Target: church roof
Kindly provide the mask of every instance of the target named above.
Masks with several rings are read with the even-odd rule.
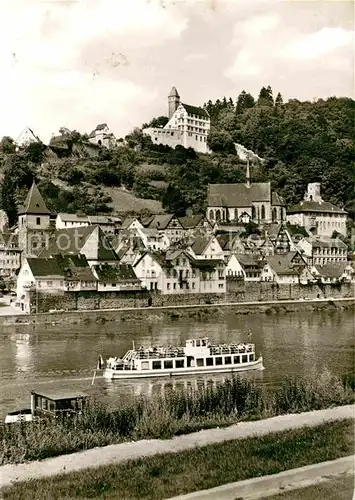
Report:
[[[272,192],[272,205],[275,206],[285,206],[286,204],[283,198],[276,192]]]
[[[169,94],[169,97],[180,97],[177,90],[175,86],[173,86]]]
[[[50,215],[50,212],[46,205],[42,196],[39,191],[34,181],[30,189],[23,205],[19,210],[19,215],[27,214]]]
[[[207,118],[209,118],[209,113],[204,109],[203,108],[181,103],[181,104],[185,109],[187,112],[187,113],[195,115],[200,116]]]
[[[271,202],[271,185],[269,181],[264,183],[251,183],[249,188],[245,183],[229,184],[208,184],[208,207],[251,207],[253,202]]]

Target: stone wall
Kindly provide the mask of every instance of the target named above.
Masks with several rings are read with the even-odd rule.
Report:
[[[150,307],[148,306],[158,307],[165,306],[170,307],[188,305],[198,305],[242,302],[273,301],[308,299],[350,298],[354,296],[354,284],[330,285],[302,285],[296,284],[280,285],[268,282],[246,282],[235,280],[227,280],[227,292],[223,294],[196,294],[162,295],[158,292],[150,292],[146,290],[133,292],[67,292],[61,295],[50,295],[35,293],[31,294],[31,313],[42,313],[55,310],[63,310],[71,311]]]

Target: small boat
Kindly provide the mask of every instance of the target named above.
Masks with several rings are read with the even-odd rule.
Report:
[[[142,346],[136,349],[133,342],[133,349],[127,351],[123,358],[111,357],[104,361],[101,355],[99,358],[98,369],[103,369],[103,377],[110,379],[121,379],[172,376],[235,372],[264,369],[262,356],[256,357],[254,344],[250,343],[212,344],[206,336],[205,338],[191,339],[187,340],[185,347],[156,347],[146,348]]]
[[[8,413],[5,419],[5,423],[28,422],[35,421],[43,418],[63,416],[68,417],[79,414],[81,413],[88,398],[88,395],[81,392],[76,393],[43,391],[31,391],[31,408],[19,410]]]

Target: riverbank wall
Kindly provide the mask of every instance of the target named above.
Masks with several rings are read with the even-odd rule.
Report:
[[[91,291],[65,292],[57,295],[32,292],[30,297],[31,313],[44,313],[57,310],[74,311],[101,310],[126,308],[167,307],[181,306],[247,302],[275,302],[284,300],[349,298],[354,296],[354,284],[330,284],[322,285],[312,284],[308,285],[296,284],[280,284],[269,282],[246,282],[237,280],[228,282],[227,292],[219,294],[195,293],[170,294],[164,295],[158,292],[143,290],[136,291],[102,292]]]
[[[353,297],[343,298],[304,300],[289,300],[246,302],[230,302],[206,304],[197,304],[162,306],[141,307],[109,309],[101,309],[62,311],[22,315],[16,315],[0,316],[0,327],[51,324],[64,324],[68,325],[82,323],[86,324],[93,323],[102,324],[109,322],[142,321],[146,323],[166,319],[175,320],[181,317],[197,318],[210,317],[217,317],[227,313],[242,314],[283,314],[291,312],[302,312],[311,311],[355,309],[355,302]]]

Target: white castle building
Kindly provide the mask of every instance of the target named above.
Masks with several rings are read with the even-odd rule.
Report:
[[[180,102],[180,97],[175,87],[173,87],[168,97],[169,111],[169,120],[164,128],[153,128],[151,127],[143,129],[143,132],[151,137],[153,143],[167,145],[174,148],[178,145],[184,146],[186,148],[192,147],[195,151],[202,153],[209,153],[210,151],[207,145],[207,139],[210,129],[210,117],[207,111],[203,108],[185,104]]]

